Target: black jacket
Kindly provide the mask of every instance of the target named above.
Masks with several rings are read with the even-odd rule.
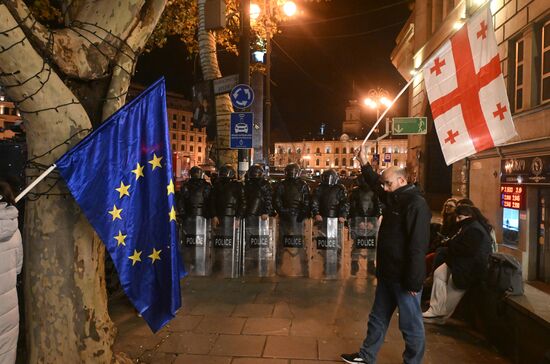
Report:
[[[332,186],[320,184],[314,192],[311,203],[311,211],[313,216],[318,215],[331,218],[338,217],[347,218],[349,211],[349,204],[345,187],[341,184],[336,184]]]
[[[458,231],[448,242],[448,249],[446,258],[446,262],[451,271],[454,284],[460,289],[466,289],[473,284],[481,280],[485,275],[489,256],[492,250],[492,240],[489,234],[478,221],[468,218],[457,223]]]
[[[310,189],[306,182],[298,178],[287,178],[276,185],[273,200],[274,208],[278,214],[289,215],[296,215],[298,220],[301,221],[310,216]]]
[[[262,178],[251,178],[246,181],[244,186],[245,198],[245,216],[259,216],[265,214],[270,216],[274,215],[274,211],[272,203],[272,196],[273,192],[269,182]]]
[[[368,186],[358,186],[354,187],[350,195],[350,212],[349,214],[351,218],[358,217],[376,217],[380,216],[381,212],[381,207],[378,198],[372,189]]]
[[[218,178],[214,184],[211,195],[210,201],[211,209],[210,207],[211,216],[220,217],[228,216],[239,217],[243,217],[245,209],[245,201],[243,184],[236,180],[232,180],[224,177],[222,178]]]
[[[367,182],[379,197],[384,206],[382,213],[382,222],[378,232],[377,261],[377,278],[400,283],[405,290],[417,292],[421,290],[426,275],[425,258],[429,243],[431,212],[424,198],[417,187],[411,184],[404,186],[393,192],[389,193],[385,192],[380,183],[379,175],[372,170],[371,165],[362,167],[362,174]]]
[[[195,216],[210,217],[210,201],[209,201],[212,188],[209,182],[202,179],[191,178],[185,183],[183,185],[181,189],[176,195],[176,202],[178,209],[178,214],[185,217]]]

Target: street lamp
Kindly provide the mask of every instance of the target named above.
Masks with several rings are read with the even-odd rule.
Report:
[[[364,105],[365,105],[374,110],[376,110],[376,121],[378,121],[380,114],[380,108],[383,107],[387,108],[391,106],[392,102],[387,91],[382,88],[376,88],[368,91],[367,96],[363,101]],[[375,145],[375,152],[378,156],[378,141],[376,138]],[[374,131],[376,131],[376,136],[378,139],[378,128]]]
[[[266,29],[266,49],[265,60],[266,76],[264,102],[264,118],[263,122],[264,130],[264,149],[263,147],[264,160],[269,164],[271,137],[270,138],[271,120],[271,55],[272,50],[271,39],[272,31],[270,23],[270,19],[272,15],[272,7],[271,5],[273,0],[264,0],[264,8],[266,12],[266,17],[267,21],[265,31]],[[297,5],[292,1],[285,1],[282,5],[283,13],[288,17],[294,16],[297,12]]]

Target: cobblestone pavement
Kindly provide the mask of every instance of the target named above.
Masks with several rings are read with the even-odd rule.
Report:
[[[327,364],[340,363],[339,355],[344,352],[353,352],[357,350],[365,334],[368,315],[374,297],[375,279],[350,279],[343,281],[325,281],[300,278],[225,279],[217,278],[195,278],[189,277],[182,280],[183,306],[176,318],[156,334],[152,334],[142,319],[138,317],[126,299],[122,297],[111,302],[110,311],[119,331],[114,350],[125,352],[137,362],[153,363],[202,364],[296,364],[319,363]],[[454,321],[444,326],[426,325],[427,343],[424,363],[509,363],[481,337],[464,325]],[[394,316],[378,359],[378,363],[401,363],[401,354],[405,346]]]

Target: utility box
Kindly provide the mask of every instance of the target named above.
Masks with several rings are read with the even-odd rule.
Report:
[[[226,10],[226,5],[224,0],[206,0],[205,5],[205,30],[218,30],[224,28],[226,25],[226,18],[225,14]]]

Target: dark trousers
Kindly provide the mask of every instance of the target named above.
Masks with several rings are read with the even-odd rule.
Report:
[[[361,357],[371,364],[375,364],[377,354],[384,341],[384,338],[392,316],[397,307],[399,310],[399,327],[402,333],[406,346],[403,355],[403,362],[407,364],[417,364],[422,362],[425,348],[425,337],[424,328],[420,303],[421,291],[414,297],[402,287],[400,283],[389,282],[379,278],[375,294],[375,300],[369,317],[367,335],[361,347],[360,352]]]

